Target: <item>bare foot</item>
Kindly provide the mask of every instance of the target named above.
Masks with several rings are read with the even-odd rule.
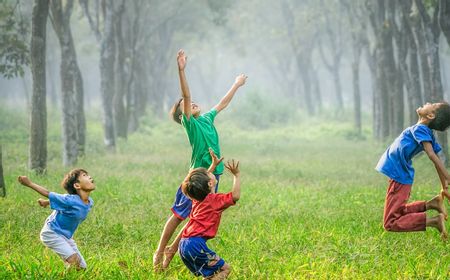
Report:
[[[441,194],[436,196],[431,200],[427,202],[427,206],[425,207],[428,209],[432,209],[436,210],[440,213],[444,215],[445,220],[447,220],[448,216],[447,210],[445,205],[444,204],[444,198],[442,194],[441,192]]]
[[[153,256],[153,268],[155,272],[161,272],[162,270],[162,265],[164,254],[164,252],[155,252]]]
[[[170,247],[166,247],[164,253],[164,260],[162,264],[162,268],[165,269],[168,267],[171,261],[177,252],[177,249],[173,249]]]
[[[444,241],[446,241],[448,237],[448,235],[445,224],[445,220],[444,213],[443,215],[442,213],[438,215],[437,228],[441,234],[441,239]]]

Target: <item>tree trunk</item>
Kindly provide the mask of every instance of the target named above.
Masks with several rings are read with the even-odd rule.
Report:
[[[62,98],[62,117],[63,151],[63,162],[64,166],[71,166],[75,164],[79,156],[84,154],[86,128],[84,110],[84,100],[83,79],[77,61],[76,52],[70,26],[70,21],[73,5],[73,0],[67,0],[64,9],[61,1],[51,1],[51,8],[53,19],[53,26],[61,47],[61,65],[60,70]]]
[[[104,16],[104,31],[101,42],[100,61],[101,85],[101,89],[103,112],[104,138],[104,142],[107,148],[112,151],[115,151],[116,142],[115,137],[112,101],[114,96],[114,87],[113,83],[114,79],[114,58],[115,54],[114,31],[114,23],[113,19],[114,15],[113,3],[110,2],[105,3]]]
[[[47,157],[47,128],[46,93],[46,73],[45,69],[46,61],[46,26],[49,8],[49,0],[35,0],[33,5],[32,18],[32,28],[30,52],[31,58],[31,70],[33,78],[33,90],[31,102],[30,146],[30,150],[29,167],[33,170],[40,174],[44,173],[46,169]]]
[[[2,160],[2,147],[0,144],[0,197],[5,197],[6,195],[6,187],[4,179],[3,171]]]
[[[127,123],[128,125],[127,114],[125,108],[124,99],[127,94],[126,93],[125,80],[126,82],[125,59],[124,42],[122,32],[122,19],[124,11],[124,2],[122,1],[118,10],[115,14],[115,31],[116,47],[115,72],[115,88],[113,102],[113,108],[115,129],[117,136],[123,138],[127,139]]]

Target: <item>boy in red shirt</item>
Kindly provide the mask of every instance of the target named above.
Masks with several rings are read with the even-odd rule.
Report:
[[[213,251],[208,248],[206,244],[207,240],[215,237],[219,226],[222,212],[230,206],[234,205],[240,198],[240,179],[239,162],[234,160],[228,162],[224,165],[233,175],[234,178],[232,191],[225,194],[219,193],[215,193],[216,178],[210,170],[214,170],[216,164],[223,159],[218,160],[213,155],[213,161],[209,169],[202,168],[198,168],[191,170],[182,185],[182,192],[192,200],[192,208],[189,221],[184,228],[179,246],[179,253],[184,264],[197,276],[202,276],[209,279],[223,279],[227,278],[231,271],[231,266],[222,259]]]

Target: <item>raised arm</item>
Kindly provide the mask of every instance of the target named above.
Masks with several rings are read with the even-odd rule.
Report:
[[[246,75],[242,74],[238,76],[237,76],[232,86],[226,94],[214,108],[216,109],[217,113],[218,113],[227,107],[230,102],[233,98],[236,92],[239,88],[245,84],[247,77]]]
[[[40,194],[46,197],[50,196],[49,195],[49,191],[45,188],[32,182],[28,177],[24,176],[20,176],[19,175],[18,180],[21,184],[30,188],[34,190]]]
[[[450,182],[450,176],[443,163],[434,151],[431,142],[422,142],[425,151],[429,158],[433,163],[435,167],[441,182],[442,189],[444,193],[447,192],[448,194],[448,182]],[[450,200],[450,197],[446,195],[449,200]]]
[[[191,97],[184,70],[186,65],[187,60],[187,56],[185,54],[183,50],[179,50],[177,54],[177,61],[179,74],[180,84],[182,94],[183,102],[183,112],[189,121],[191,114]]]
[[[240,192],[241,194],[240,185],[240,178],[239,161],[235,161],[233,158],[230,163],[230,161],[228,161],[225,165],[225,166],[233,175],[232,199],[236,202],[240,199]]]
[[[216,155],[212,149],[213,148],[209,148],[209,152],[211,156],[212,161],[210,167],[208,168],[208,172],[213,172],[219,163],[223,161],[223,157],[222,157],[219,159]]]

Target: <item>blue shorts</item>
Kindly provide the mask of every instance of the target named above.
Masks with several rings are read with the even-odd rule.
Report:
[[[192,202],[188,197],[183,194],[181,188],[181,184],[177,191],[174,203],[171,209],[171,210],[176,217],[182,220],[184,220],[189,217],[189,215],[191,211],[192,206]],[[215,175],[217,182],[215,189],[215,192],[217,192],[219,183],[220,175],[215,174]]]
[[[202,237],[190,237],[188,238],[182,238],[179,244],[179,253],[182,260],[189,270],[197,276],[210,277],[221,269],[225,263],[225,261],[219,257],[216,253],[208,248],[206,244],[206,239]]]

